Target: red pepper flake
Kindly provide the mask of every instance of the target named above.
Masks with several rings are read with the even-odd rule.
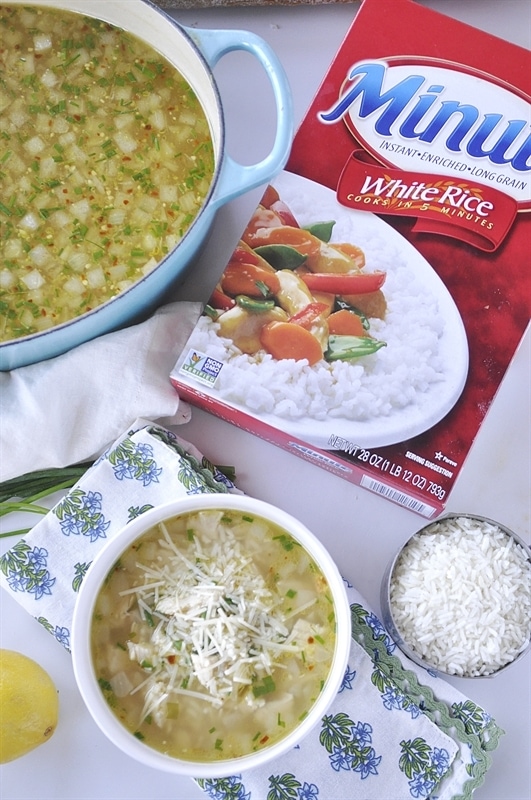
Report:
[[[266,735],[260,739],[259,742],[260,744],[264,744],[269,740],[269,736],[267,735]]]

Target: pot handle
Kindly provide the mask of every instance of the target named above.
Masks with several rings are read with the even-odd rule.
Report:
[[[210,203],[211,207],[215,209],[232,199],[256,187],[266,183],[285,167],[290,152],[293,136],[293,115],[291,90],[284,69],[275,53],[262,38],[248,31],[240,30],[199,29],[182,26],[203,55],[212,69],[224,54],[237,50],[246,51],[255,56],[263,67],[271,84],[277,109],[277,125],[274,142],[270,153],[262,160],[252,165],[241,165],[225,153],[217,185]]]

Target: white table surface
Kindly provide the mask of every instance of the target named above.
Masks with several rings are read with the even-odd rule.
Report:
[[[420,517],[196,409],[190,422],[179,430],[182,436],[195,444],[215,462],[236,465],[239,486],[248,493],[276,504],[300,518],[323,540],[348,577],[374,608],[379,609],[379,586],[384,567],[399,545],[424,522]],[[1,598],[1,647],[22,650],[47,668],[60,693],[60,721],[52,740],[25,757],[0,767],[0,797],[4,800],[204,800],[205,796],[188,778],[176,778],[137,764],[119,751],[100,733],[84,706],[74,681],[70,656],[3,591]],[[529,542],[530,536],[530,337],[528,333],[503,383],[448,502],[448,510],[479,513],[504,522]],[[172,12],[179,21],[196,27],[247,29],[259,34],[273,47],[282,62],[292,86],[296,124],[301,120],[325,71],[358,8],[358,3],[336,5],[216,9]],[[474,793],[475,800],[528,800],[531,796],[531,659],[529,655],[495,679],[450,679],[459,689],[490,712],[506,732],[493,756],[493,765],[483,785]],[[242,53],[226,56],[214,70],[223,98],[229,132],[229,150],[241,161],[251,163],[267,151],[273,128],[267,82],[250,57]],[[260,194],[258,189],[221,210],[204,254],[178,294],[181,299],[205,300]],[[424,4],[529,48],[531,44],[531,2],[523,0],[424,0]],[[11,543],[2,539],[2,551]]]

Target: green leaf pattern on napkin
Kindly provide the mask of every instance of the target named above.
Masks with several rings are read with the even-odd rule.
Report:
[[[292,773],[284,773],[283,775],[275,776],[270,776],[269,781],[271,787],[267,795],[267,800],[304,800],[312,800],[318,797],[318,789],[315,784],[301,783]]]
[[[72,581],[72,588],[74,592],[78,592],[84,577],[91,563],[92,562],[88,562],[81,563],[79,562],[74,565],[74,577]]]

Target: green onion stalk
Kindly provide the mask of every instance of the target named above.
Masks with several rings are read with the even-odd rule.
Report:
[[[77,465],[60,468],[53,468],[36,471],[0,483],[0,517],[19,512],[46,515],[50,509],[38,503],[42,499],[57,492],[68,490],[76,484],[94,462],[86,462]],[[216,466],[217,470],[233,481],[235,480],[235,471],[233,466]],[[12,530],[0,533],[0,538],[27,534],[32,526],[27,528]]]
[[[55,468],[36,471],[0,483],[0,517],[19,512],[30,513],[40,515],[45,515],[49,512],[49,508],[39,503],[42,499],[57,492],[66,490],[74,486],[91,465],[93,461],[81,464],[62,468]],[[32,527],[0,533],[0,538],[26,534]]]

